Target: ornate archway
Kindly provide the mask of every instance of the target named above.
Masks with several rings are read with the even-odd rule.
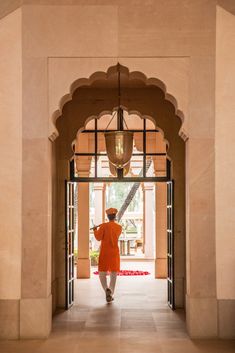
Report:
[[[130,74],[127,68],[121,67],[122,79],[122,105],[130,112],[136,112],[144,116],[149,116],[157,127],[164,132],[164,137],[169,143],[168,156],[171,160],[172,166],[172,176],[175,181],[175,220],[174,229],[176,236],[175,241],[176,257],[177,259],[175,268],[176,286],[176,306],[180,307],[184,307],[185,287],[185,147],[184,140],[186,137],[181,131],[183,115],[177,108],[177,101],[167,94],[164,85],[160,88],[161,81],[153,79],[147,79],[143,74],[134,72]],[[62,114],[56,119],[56,126],[59,136],[55,141],[55,147],[58,179],[57,186],[57,204],[58,206],[56,216],[59,220],[57,229],[53,230],[55,235],[62,234],[65,226],[62,215],[64,212],[64,197],[61,190],[64,188],[64,179],[69,179],[69,162],[73,154],[71,147],[72,143],[76,137],[77,132],[83,128],[91,116],[98,117],[105,112],[112,112],[117,105],[116,67],[108,69],[107,73],[97,73],[91,76],[90,80],[79,80],[74,83],[72,97],[67,95],[61,100],[64,104],[62,108]],[[60,261],[59,275],[60,279],[63,278],[64,264]],[[58,306],[63,306],[64,300],[60,293]],[[171,101],[165,99],[171,97]],[[62,252],[58,249],[58,254]],[[62,243],[60,247],[62,250]]]

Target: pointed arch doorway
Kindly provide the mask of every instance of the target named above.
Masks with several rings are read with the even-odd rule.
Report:
[[[128,115],[128,111],[124,111],[128,122],[133,127],[127,130],[133,133],[134,139],[134,149],[130,163],[124,173],[119,173],[110,165],[107,154],[104,138],[104,134],[107,130],[101,127],[103,121],[108,120],[108,115],[101,116],[100,121],[96,118],[89,121],[83,130],[78,133],[74,145],[74,155],[70,162],[70,180],[66,182],[66,247],[66,307],[67,309],[73,305],[74,299],[74,261],[73,246],[75,230],[75,226],[74,222],[75,216],[75,189],[76,183],[86,183],[97,182],[101,183],[130,182],[134,183],[131,191],[128,195],[118,215],[119,220],[130,202],[134,193],[142,182],[162,183],[166,183],[166,212],[167,263],[167,302],[171,309],[175,310],[174,289],[174,261],[173,204],[173,182],[171,179],[171,163],[167,156],[167,144],[160,132],[149,119],[133,114]],[[113,131],[118,128],[118,122],[114,120],[113,125],[109,130]],[[113,114],[109,118],[113,122]],[[87,175],[83,176],[86,168]],[[103,166],[106,161],[106,168]],[[101,171],[105,168],[104,173]]]
[[[65,225],[66,226],[65,233],[65,309],[68,310],[74,303],[74,287],[75,273],[74,269],[75,267],[74,254],[75,228],[75,211],[76,209],[75,202],[76,184],[80,181],[65,181],[65,206],[66,210]],[[166,182],[167,186],[167,197],[166,195],[167,202],[167,235],[166,233],[167,241],[167,303],[172,310],[175,310],[175,290],[174,267],[174,205],[173,201],[174,197],[174,180],[170,180]],[[142,181],[147,181],[146,179]]]
[[[166,100],[164,92],[160,88],[153,85],[147,85],[143,80],[139,79],[139,75],[130,77],[128,69],[124,68],[122,74],[126,81],[124,84],[123,105],[127,108],[128,112],[141,112],[142,116],[151,116],[156,125],[163,131],[166,138],[169,143],[168,156],[171,160],[171,166],[172,174],[170,178],[164,180],[164,182],[174,179],[175,183],[174,194],[174,202],[175,206],[174,223],[172,213],[167,217],[172,220],[169,223],[168,235],[173,231],[177,235],[173,240],[169,237],[172,252],[175,245],[175,264],[169,273],[175,280],[175,290],[173,284],[171,290],[169,285],[169,292],[171,295],[172,306],[174,299],[176,307],[183,307],[185,294],[185,186],[185,150],[184,141],[180,138],[179,133],[181,125],[181,119],[176,115],[174,105]],[[64,180],[66,179],[71,182],[78,181],[71,178],[69,162],[73,154],[71,147],[78,131],[84,130],[87,121],[93,116],[99,117],[104,112],[112,112],[116,105],[116,88],[114,84],[115,80],[110,73],[105,80],[99,79],[95,80],[93,75],[92,84],[77,88],[73,95],[73,99],[64,105],[62,115],[58,118],[56,126],[59,132],[59,137],[56,141],[56,152],[57,164],[59,173],[58,190],[64,189]],[[59,275],[61,283],[58,295],[59,299],[58,306],[64,307],[66,299],[62,294],[63,287],[65,282],[65,264],[60,269]],[[58,214],[63,214],[65,201],[60,190],[58,201]],[[58,234],[65,230],[65,222],[61,221],[59,227]],[[62,249],[58,249],[57,255],[62,256]],[[86,182],[83,180],[79,179],[79,182]],[[170,255],[168,259],[169,265],[170,263]]]

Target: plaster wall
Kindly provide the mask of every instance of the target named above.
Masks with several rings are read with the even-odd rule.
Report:
[[[234,252],[235,242],[234,232],[235,226],[234,211],[235,187],[231,181],[235,178],[234,158],[235,142],[234,132],[235,126],[234,116],[235,104],[235,93],[234,89],[235,73],[235,16],[218,6],[217,11],[217,23],[216,70],[216,139],[215,143],[216,155],[216,247],[217,269],[217,293],[219,299],[235,299],[235,277],[233,269],[235,266]],[[223,283],[226,282],[226,287]]]
[[[214,80],[215,50],[215,2],[193,1],[172,2],[161,4],[153,1],[143,8],[142,3],[134,1],[127,4],[120,2],[109,3],[112,9],[118,7],[117,18],[113,13],[111,29],[117,23],[118,37],[113,35],[112,44],[117,42],[117,47],[109,57],[105,57],[103,45],[91,57],[86,47],[81,56],[78,47],[76,57],[68,58],[69,50],[66,57],[49,57],[49,111],[55,118],[62,114],[60,110],[65,102],[71,98],[71,93],[76,85],[70,85],[79,78],[87,78],[91,73],[99,71],[106,72],[108,67],[116,64],[117,60],[132,71],[136,70],[145,73],[147,77],[157,78],[165,82],[167,92],[176,97],[178,105],[177,113],[184,112],[183,134],[191,137],[187,143],[187,173],[189,181],[187,185],[187,250],[187,267],[188,279],[187,283],[188,311],[193,315],[188,315],[189,329],[191,335],[197,336],[215,336],[217,331],[216,318],[207,322],[207,313],[197,326],[198,317],[194,314],[194,307],[206,301],[211,305],[203,305],[203,311],[217,310],[215,298],[216,294],[215,273],[214,197],[214,98],[215,84]],[[50,136],[55,138],[56,131],[53,125],[50,125]],[[205,149],[209,152],[201,161],[200,157]],[[200,163],[195,168],[195,159]],[[182,236],[179,231],[177,238]],[[196,252],[195,244],[199,245]]]
[[[234,250],[235,246],[235,234],[234,236],[235,222],[234,214],[235,208],[234,204],[235,196],[235,187],[233,181],[235,178],[234,153],[235,149],[235,138],[234,134],[235,126],[234,114],[235,106],[235,93],[234,89],[235,75],[235,15],[218,6],[217,9],[216,44],[216,124],[215,141],[216,163],[216,261],[217,297],[219,302],[220,336],[225,337],[229,334],[235,336],[235,276],[234,272],[235,264]]]
[[[1,48],[0,67],[1,84],[0,93],[1,97],[0,114],[1,124],[0,137],[1,143],[0,156],[1,160],[0,179],[1,196],[0,201],[1,225],[0,238],[1,236],[1,261],[0,274],[1,278],[0,295],[0,299],[11,299],[20,298],[20,291],[21,283],[20,279],[21,263],[21,255],[20,251],[21,237],[21,209],[22,205],[21,194],[22,190],[21,186],[22,176],[22,94],[22,54],[21,31],[21,10],[17,10],[6,18],[3,19],[0,24],[0,44]],[[7,280],[10,275],[12,283]]]
[[[19,9],[0,21],[0,46],[1,50],[0,61],[0,75],[1,79],[0,92],[1,103],[0,106],[0,139],[1,143],[0,154],[0,161],[1,165],[0,172],[0,212],[1,216],[0,221],[0,284],[0,338],[18,338],[19,332],[19,300],[21,296],[21,269],[22,213],[22,103],[22,61],[21,18],[21,10]]]
[[[57,109],[59,100],[67,93],[72,82],[77,79],[89,77],[94,71],[107,71],[108,67],[116,64],[118,57],[121,63],[129,68],[143,72],[149,77],[157,77],[166,83],[169,92],[177,98],[179,106],[188,120],[188,80],[185,80],[185,72],[192,71],[197,66],[197,74],[192,74],[192,80],[206,80],[205,74],[211,72],[203,68],[205,62],[209,64],[211,57],[214,53],[214,40],[215,9],[213,2],[197,1],[192,0],[187,2],[183,1],[165,3],[150,1],[144,8],[141,1],[129,2],[115,1],[109,2],[109,6],[105,5],[94,5],[93,1],[86,6],[78,1],[72,2],[78,6],[42,6],[24,5],[24,30],[27,47],[25,52],[27,56],[36,58],[43,57],[49,58],[49,102],[50,116]],[[207,95],[202,94],[196,100],[206,99]],[[187,58],[194,57],[188,68]],[[55,75],[57,79],[55,85],[51,80]],[[169,66],[174,67],[174,70],[168,70]],[[93,30],[99,27],[99,31]]]
[[[50,194],[51,190],[51,150],[47,136],[54,136],[55,128],[51,121],[51,115],[58,116],[59,100],[69,92],[71,83],[78,78],[89,77],[93,72],[102,71],[106,72],[109,66],[116,64],[118,60],[132,71],[138,70],[150,77],[158,78],[166,83],[168,93],[173,94],[178,103],[178,111],[184,113],[184,130],[189,139],[187,144],[187,305],[189,333],[193,336],[215,336],[217,332],[216,316],[209,320],[211,310],[216,310],[216,300],[214,210],[214,105],[215,79],[214,75],[215,59],[215,2],[200,0],[160,1],[150,0],[143,7],[143,1],[138,0],[124,1],[120,0],[102,1],[71,1],[72,6],[68,6],[64,0],[57,5],[48,0],[43,1],[43,6],[38,5],[32,0],[22,7],[23,69],[23,181],[23,238],[24,258],[22,264],[22,295],[27,302],[22,308],[34,306],[32,298],[42,306],[48,307],[50,302],[51,284],[50,272],[51,206]],[[18,95],[11,103],[11,109],[15,110]],[[28,330],[28,337],[33,337],[36,330]],[[40,325],[43,321],[37,323],[33,320],[32,325]],[[203,314],[200,319],[198,314],[202,308]],[[0,21],[9,21],[11,15]],[[48,333],[51,325],[45,325]],[[34,233],[35,224],[40,225]],[[183,236],[177,232],[177,237]],[[5,248],[10,249],[10,243]],[[36,183],[37,189],[33,188]]]

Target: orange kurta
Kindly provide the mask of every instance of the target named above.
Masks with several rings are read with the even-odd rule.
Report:
[[[120,271],[120,257],[118,243],[118,239],[122,231],[122,227],[118,224],[113,221],[109,221],[108,223],[104,223],[100,226],[98,230],[94,230],[94,234],[96,239],[101,242],[100,252],[99,259],[98,270],[102,272],[110,271],[111,272],[116,272]]]

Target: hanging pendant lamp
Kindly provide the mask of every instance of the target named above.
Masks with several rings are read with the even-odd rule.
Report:
[[[117,177],[118,173],[117,174],[117,169],[109,160],[109,169],[112,175],[116,177]],[[123,169],[123,176],[125,176],[129,173],[130,169],[130,160],[129,162]]]
[[[128,164],[130,160],[132,155],[133,145],[133,133],[131,133],[127,131],[112,131],[114,132],[109,132],[105,133],[105,136],[106,148],[109,161],[118,169],[122,169]]]
[[[120,105],[120,100],[121,96],[120,91],[120,64],[118,64],[118,86],[119,90],[118,101],[118,106],[117,117],[118,123],[117,130],[115,131],[104,132],[107,155],[110,162],[114,167],[118,169],[122,169],[129,164],[131,159],[133,148],[133,133],[127,130],[123,130],[124,122],[126,125],[123,114],[123,110]],[[112,117],[111,121],[114,118]]]

